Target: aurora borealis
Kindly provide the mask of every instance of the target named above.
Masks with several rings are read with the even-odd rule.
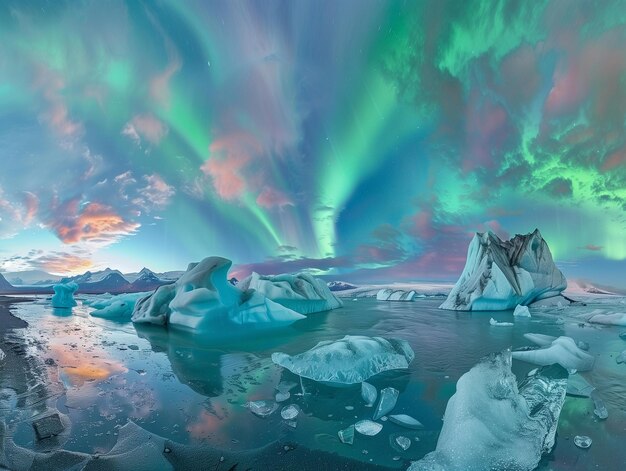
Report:
[[[189,261],[216,254],[233,259],[237,275],[253,269],[267,274],[311,268],[328,277],[360,281],[455,279],[463,266],[472,232],[491,229],[503,237],[540,228],[564,274],[626,288],[626,2],[618,1],[287,1],[11,1],[0,5],[0,226],[2,271],[37,268],[60,274],[114,266],[128,272],[146,266],[159,271],[183,269]]]

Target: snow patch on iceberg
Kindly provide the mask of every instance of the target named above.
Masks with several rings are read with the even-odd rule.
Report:
[[[435,451],[430,453],[423,459],[412,464],[408,471],[444,470],[449,471],[475,471],[489,469],[514,469],[520,471],[529,471],[535,469],[543,454],[549,452],[553,448],[558,420],[565,397],[567,384],[567,371],[558,365],[542,368],[534,375],[526,379],[518,386],[516,378],[511,371],[511,351],[506,351],[485,358],[459,379],[456,392],[449,401],[445,412],[443,426]]]
[[[276,303],[302,314],[308,314],[336,309],[344,304],[335,296],[323,281],[307,273],[289,274],[283,274],[271,276],[263,275],[254,272],[239,283],[238,287],[243,290],[254,289]]]
[[[453,310],[502,310],[513,309],[519,304],[525,306],[537,300],[559,295],[567,286],[566,279],[554,263],[548,246],[538,230],[526,235],[517,235],[509,241],[503,241],[491,232],[477,233],[470,243],[465,267],[459,279],[446,300],[439,308]]]

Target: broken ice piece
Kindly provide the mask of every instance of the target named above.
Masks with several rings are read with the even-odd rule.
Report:
[[[569,376],[567,384],[567,389],[566,391],[567,395],[581,397],[590,397],[595,388],[588,382],[579,374],[575,374]]]
[[[624,350],[616,357],[616,361],[618,364],[625,363],[626,363],[626,350]]]
[[[366,407],[373,407],[376,401],[378,393],[376,388],[372,384],[365,382],[361,382],[361,393],[362,397],[365,402]]]
[[[586,436],[575,436],[574,441],[575,445],[580,448],[585,449],[589,448],[590,447],[592,443],[592,439],[590,437]]]
[[[373,436],[378,434],[382,429],[383,425],[373,421],[365,419],[358,422],[354,425],[355,430],[361,434],[368,436]]]
[[[625,332],[621,332],[619,335],[619,336],[622,340],[626,340],[626,330]]]
[[[297,386],[297,383],[293,382],[282,381],[274,388],[281,393],[289,393],[290,390]]]
[[[595,393],[590,395],[594,403],[594,414],[599,420],[604,420],[608,418],[608,411],[606,408],[604,401],[600,398]]]
[[[495,326],[512,326],[515,324],[508,322],[499,322],[494,319],[495,318],[490,318],[490,325]]]
[[[276,402],[281,403],[279,402],[283,402],[289,399],[291,395],[290,392],[286,391],[288,392],[280,392],[276,393],[275,398]]]
[[[373,416],[373,420],[376,420],[385,415],[389,412],[392,411],[396,404],[399,395],[399,391],[392,387],[388,387],[381,390],[380,399],[378,406]]]
[[[340,441],[345,444],[349,444],[352,445],[354,440],[355,427],[356,426],[352,425],[347,428],[339,431],[338,434]]]
[[[350,405],[346,405],[348,406],[345,406],[345,409],[349,411],[355,410],[354,409],[354,407]]]
[[[251,412],[256,415],[260,417],[265,417],[270,415],[277,410],[278,404],[272,401],[266,401],[262,400],[260,401],[252,401],[248,402],[248,406]]]
[[[283,407],[280,413],[282,418],[286,420],[291,420],[298,416],[299,412],[299,410],[296,406],[292,405],[291,405]]]
[[[394,439],[395,443],[404,451],[405,451],[409,448],[411,444],[411,440],[408,438],[404,436],[396,436]]]
[[[389,415],[389,419],[394,423],[401,426],[412,429],[420,429],[424,427],[419,421],[412,417],[404,414],[397,414],[395,415]]]
[[[37,420],[32,423],[33,427],[39,440],[59,435],[64,431],[64,427],[61,421],[59,414],[57,413],[51,415]]]
[[[285,420],[284,423],[288,426],[295,429],[297,426],[297,422],[294,420]]]

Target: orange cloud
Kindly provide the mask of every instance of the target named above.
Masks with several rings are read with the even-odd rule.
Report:
[[[40,257],[35,260],[31,264],[48,272],[64,275],[70,273],[82,273],[93,266],[93,261],[89,258],[67,253],[54,252],[53,254]]]
[[[61,214],[55,214],[55,220],[49,225],[64,243],[75,243],[83,241],[88,241],[110,243],[116,241],[120,236],[132,234],[140,227],[139,223],[126,220],[110,207],[99,203],[89,203],[81,209],[77,206],[79,201],[75,199],[58,208]]]

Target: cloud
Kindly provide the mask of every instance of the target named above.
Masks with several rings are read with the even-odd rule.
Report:
[[[269,187],[265,187],[262,191],[257,198],[256,201],[258,205],[269,209],[277,207],[281,207],[290,205],[293,206],[294,204],[292,200],[286,195],[280,191]]]
[[[80,242],[89,242],[97,244],[106,245],[116,242],[121,237],[134,234],[140,226],[139,223],[126,219],[120,215],[111,207],[100,203],[90,202],[81,206],[78,199],[71,199],[54,208],[51,219],[47,223],[47,227],[54,231],[58,238],[66,244],[72,244]]]
[[[573,193],[572,182],[570,179],[558,177],[551,180],[543,187],[543,191],[544,191],[553,196],[558,198],[563,197],[571,197]]]
[[[34,268],[43,270],[50,273],[64,275],[74,273],[82,273],[92,267],[94,263],[90,258],[66,252],[58,251],[38,257],[30,261],[29,265]]]
[[[134,200],[134,202],[149,211],[153,209],[162,209],[168,205],[171,199],[176,192],[173,186],[168,185],[163,179],[162,177],[155,173],[150,175],[144,175],[143,180],[146,184],[146,185],[138,190],[140,197]]]
[[[136,115],[129,121],[125,125],[121,133],[131,138],[137,145],[141,145],[142,138],[146,140],[153,145],[157,145],[167,134],[169,130],[167,126],[160,120],[151,114],[145,114],[141,115]]]
[[[37,69],[35,81],[35,87],[41,90],[45,101],[47,105],[47,110],[43,112],[40,116],[50,127],[60,135],[64,137],[73,138],[78,136],[83,133],[84,128],[81,122],[72,120],[69,115],[69,109],[64,98],[63,93],[66,83],[60,75],[44,66],[41,66]]]
[[[581,249],[591,251],[595,251],[595,252],[603,250],[603,246],[596,245],[592,244],[588,244],[582,247],[578,247]]]
[[[252,161],[253,157],[262,152],[262,147],[256,138],[246,133],[234,133],[215,140],[209,148],[210,154],[209,158],[201,167],[201,171],[212,178],[214,188],[219,197],[226,200],[232,200],[241,197],[247,189],[247,184],[242,173],[245,166]]]

